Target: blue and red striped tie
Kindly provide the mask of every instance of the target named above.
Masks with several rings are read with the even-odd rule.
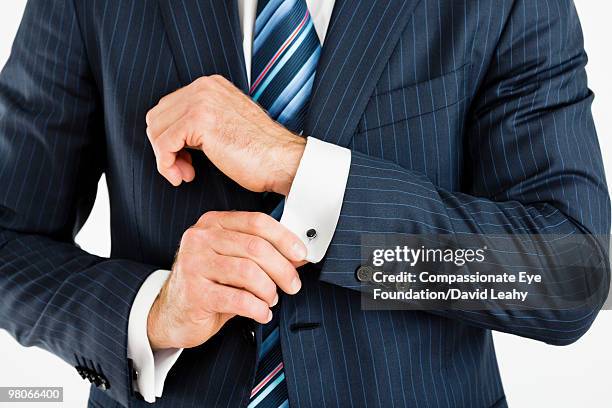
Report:
[[[301,133],[308,108],[317,65],[321,51],[321,46],[306,4],[304,0],[258,0],[253,46],[250,97],[267,110],[270,116],[294,132]],[[277,307],[272,321],[263,327],[263,340],[260,350],[255,380],[248,407],[269,408],[288,407],[288,394],[280,343]],[[279,214],[272,214],[278,218]]]

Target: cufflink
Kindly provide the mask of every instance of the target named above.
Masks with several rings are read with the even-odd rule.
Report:
[[[306,237],[310,240],[316,238],[317,234],[317,230],[312,228],[306,231]]]

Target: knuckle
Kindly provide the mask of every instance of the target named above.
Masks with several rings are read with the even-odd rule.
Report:
[[[205,226],[207,226],[211,224],[213,220],[214,220],[219,216],[219,212],[215,211],[209,211],[205,213],[199,218],[199,219],[197,223],[198,224]]]
[[[209,76],[202,76],[195,80],[193,84],[199,91],[203,91],[204,90],[210,85],[211,79]]]
[[[211,80],[218,83],[224,81],[225,79],[222,75],[218,74],[214,74],[210,76],[210,78]]]
[[[249,220],[249,224],[251,228],[257,231],[262,230],[266,227],[269,221],[269,216],[263,213],[254,213],[250,216]]]
[[[233,291],[229,296],[227,300],[233,307],[236,311],[241,311],[248,310],[249,304],[247,297],[241,292],[239,291]]]
[[[188,242],[193,240],[195,232],[195,228],[194,227],[190,227],[183,233],[182,237],[181,242]]]
[[[196,225],[206,225],[210,220],[212,216],[211,212],[206,212],[201,215],[196,223]]]
[[[183,234],[181,242],[183,244],[187,244],[199,241],[201,238],[202,234],[202,230],[199,229],[194,227],[189,227]]]
[[[254,238],[249,238],[247,245],[247,249],[248,253],[255,257],[258,257],[263,256],[266,250],[266,244],[264,240],[260,238],[256,237],[252,237]]]
[[[159,101],[159,105],[160,104],[167,102],[169,98],[169,95],[164,95],[166,96],[161,97]]]

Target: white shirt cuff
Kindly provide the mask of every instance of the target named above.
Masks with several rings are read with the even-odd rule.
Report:
[[[283,213],[280,222],[302,239],[308,250],[307,261],[314,263],[321,261],[327,251],[333,237],[339,218],[349,173],[351,160],[351,154],[350,150],[312,137],[308,137],[306,146],[290,191],[286,199]],[[314,230],[316,235],[312,237],[306,236],[309,230]]]
[[[145,401],[154,403],[156,397],[162,397],[164,383],[168,373],[179,357],[183,349],[170,349],[153,352],[148,339],[147,326],[148,314],[153,304],[170,273],[166,270],[158,270],[150,275],[141,286],[132,305],[129,318],[128,331],[128,358],[132,359],[134,368],[138,373],[133,387],[141,394]]]

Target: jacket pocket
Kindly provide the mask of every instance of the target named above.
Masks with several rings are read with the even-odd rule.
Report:
[[[443,75],[429,80],[377,94],[371,97],[369,102],[358,126],[358,133],[403,121],[447,108],[464,100],[467,94],[466,78],[470,64],[465,64],[460,67]]]

